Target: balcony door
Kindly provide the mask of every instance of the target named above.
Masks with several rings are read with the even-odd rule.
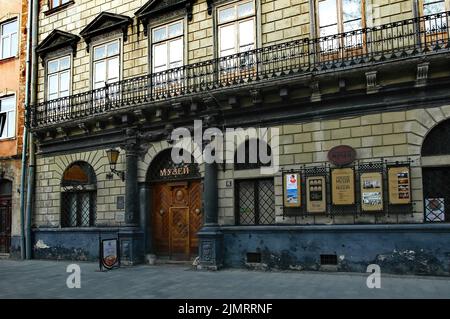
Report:
[[[318,49],[320,53],[319,60],[324,61],[349,60],[360,56],[366,51],[365,44],[365,33],[356,31],[365,27],[365,0],[317,0],[317,20],[318,32],[320,39],[318,45]]]

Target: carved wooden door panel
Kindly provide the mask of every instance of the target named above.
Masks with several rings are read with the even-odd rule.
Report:
[[[152,231],[155,251],[156,254],[169,256],[173,259],[183,260],[187,260],[198,255],[198,242],[197,233],[202,226],[203,221],[201,207],[201,183],[198,181],[190,182],[179,182],[156,184],[153,187]]]
[[[170,188],[165,184],[156,184],[152,186],[153,191],[152,198],[153,200],[152,215],[151,219],[152,223],[153,246],[156,252],[163,255],[169,255],[170,251],[169,242],[169,212],[171,204],[171,195]]]

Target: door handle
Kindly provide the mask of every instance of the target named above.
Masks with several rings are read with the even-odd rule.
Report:
[[[196,210],[195,208],[195,212],[198,216],[201,212],[201,211],[198,207]]]
[[[165,212],[164,209],[160,209],[159,214],[160,212],[161,217]]]

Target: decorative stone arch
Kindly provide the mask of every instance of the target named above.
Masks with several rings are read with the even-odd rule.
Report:
[[[423,187],[424,209],[424,218],[425,222],[450,222],[450,128],[450,117],[433,126],[426,135],[423,141],[421,148],[422,179]]]
[[[174,146],[165,141],[161,141],[152,144],[145,155],[142,160],[138,162],[138,183],[145,183],[146,181],[147,173],[153,160],[163,151],[167,150],[172,148]],[[200,175],[203,177],[204,175],[204,167],[203,163],[202,152],[199,146],[194,143],[194,149],[192,153],[196,162],[199,166]],[[191,149],[186,151],[191,152]]]
[[[91,152],[83,152],[70,154],[66,154],[55,157],[55,168],[53,178],[61,181],[65,170],[72,164],[76,162],[85,162],[89,164],[93,169],[95,173],[98,180],[106,180],[106,175],[109,171],[109,164],[106,155],[105,150],[98,150]]]

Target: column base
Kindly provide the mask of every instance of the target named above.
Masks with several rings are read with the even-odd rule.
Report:
[[[144,262],[144,236],[143,232],[139,229],[135,229],[123,229],[119,230],[120,252],[120,257],[121,265],[129,266],[139,264]]]
[[[200,258],[196,267],[199,270],[212,270],[216,271],[223,267],[223,234],[218,226],[212,227],[206,227],[202,228],[198,234],[199,242],[199,254]]]

